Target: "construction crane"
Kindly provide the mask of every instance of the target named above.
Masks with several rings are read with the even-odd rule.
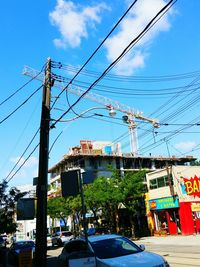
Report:
[[[154,128],[158,128],[160,127],[159,122],[157,119],[153,119],[145,117],[144,117],[142,112],[136,111],[132,108],[119,102],[97,94],[90,91],[86,95],[85,93],[84,98],[102,105],[110,110],[109,115],[113,115],[115,110],[123,113],[126,114],[122,117],[124,122],[127,123],[129,129],[130,137],[130,150],[132,155],[134,156],[138,156],[138,144],[136,127],[135,118],[144,121],[148,122],[152,124]],[[34,78],[43,82],[44,80],[44,72],[39,72],[39,71],[27,66],[25,66],[23,70],[23,74],[30,77]],[[69,85],[67,89],[70,93],[80,96],[84,94],[85,90],[79,87],[72,84]],[[62,80],[62,82],[55,80],[54,82],[54,86],[62,89],[66,86]]]

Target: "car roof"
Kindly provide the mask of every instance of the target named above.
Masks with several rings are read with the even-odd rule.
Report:
[[[71,233],[71,231],[56,231],[56,233]]]
[[[18,240],[14,242],[14,244],[21,243],[30,243],[28,242],[33,243],[35,242],[32,240]]]
[[[94,242],[98,241],[111,239],[116,238],[122,237],[121,235],[113,234],[105,234],[101,235],[97,235],[89,236],[88,239],[90,242]]]

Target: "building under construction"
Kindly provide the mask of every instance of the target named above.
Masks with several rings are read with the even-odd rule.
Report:
[[[153,171],[162,169],[167,166],[190,165],[191,162],[197,159],[191,156],[179,157],[173,156],[169,157],[159,156],[134,156],[130,153],[122,154],[120,144],[117,144],[115,148],[111,142],[94,141],[86,140],[81,140],[79,146],[73,147],[70,149],[69,153],[64,155],[62,160],[61,160],[49,169],[50,177],[50,181],[51,185],[55,185],[54,188],[61,185],[60,177],[61,173],[76,168],[80,168],[85,170],[83,171],[90,171],[92,174],[91,179],[95,179],[96,177],[101,176],[110,177],[111,172],[107,166],[111,166],[115,169],[120,170],[122,174],[129,171],[135,171],[142,170]]]

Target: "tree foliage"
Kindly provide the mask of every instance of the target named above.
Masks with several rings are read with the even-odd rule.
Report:
[[[146,172],[144,171],[140,171],[135,173],[131,172],[126,173],[124,178],[122,180],[120,185],[120,189],[123,195],[123,199],[122,202],[127,209],[134,215],[135,214],[140,210],[141,210],[141,198],[142,200],[145,192],[145,187],[143,182]]]
[[[13,187],[8,190],[8,185],[6,181],[4,179],[0,184],[0,233],[4,233],[4,232],[8,233],[12,233],[16,232],[17,228],[17,225],[14,219],[14,215],[16,212],[16,202],[28,193],[24,192],[23,193],[15,187]]]
[[[112,228],[116,229],[116,213],[118,205],[121,202],[122,198],[122,194],[119,188],[119,184],[121,179],[117,172],[113,171],[112,175],[110,178],[102,177],[98,177],[93,183],[88,185],[84,190],[85,197],[85,201],[87,209],[92,210],[96,219],[96,222],[98,226],[97,215],[97,211],[101,210],[102,214],[103,217],[107,218],[108,223],[111,227]]]
[[[69,198],[62,197],[58,197],[49,199],[47,203],[47,214],[53,219],[63,219],[63,222],[65,222],[65,229],[66,227],[66,220],[65,220],[69,215],[73,216],[76,214],[80,213],[81,209],[81,203],[80,196],[76,196],[78,197],[67,197]]]
[[[144,212],[143,198],[145,191],[145,187],[143,182],[145,175],[145,171],[140,171],[135,173],[131,172],[127,173],[122,177],[119,171],[112,169],[112,173],[111,177],[107,178],[102,176],[95,179],[93,183],[84,186],[83,190],[84,192],[84,201],[87,211],[92,211],[97,225],[98,227],[98,217],[100,213],[102,218],[106,218],[108,225],[115,231],[119,231],[119,220],[118,222],[119,205],[123,204],[125,208],[129,211],[130,220],[137,214]],[[60,214],[71,215],[78,215],[80,219],[82,214],[82,210],[80,194],[76,197],[64,198],[62,197],[48,200],[48,214],[53,218],[61,218]]]
[[[196,160],[194,161],[193,161],[189,164],[192,166],[200,166],[200,160]]]
[[[134,236],[134,221],[133,219],[135,216],[144,215],[145,212],[144,199],[143,197],[145,192],[144,180],[146,172],[144,171],[134,172],[128,172],[122,177],[119,171],[112,169],[112,175],[110,178],[102,177],[98,177],[92,184],[88,185],[85,189],[85,201],[88,208],[93,211],[95,218],[96,216],[96,211],[101,210],[102,212],[102,217],[106,218],[108,222],[109,226],[111,226],[114,231],[119,231],[119,205],[122,204],[128,211],[129,217],[132,227],[132,233]]]

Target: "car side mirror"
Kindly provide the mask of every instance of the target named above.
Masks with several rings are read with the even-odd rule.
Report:
[[[141,250],[142,248],[143,252],[145,249],[145,245],[144,244],[140,244],[139,246]]]

